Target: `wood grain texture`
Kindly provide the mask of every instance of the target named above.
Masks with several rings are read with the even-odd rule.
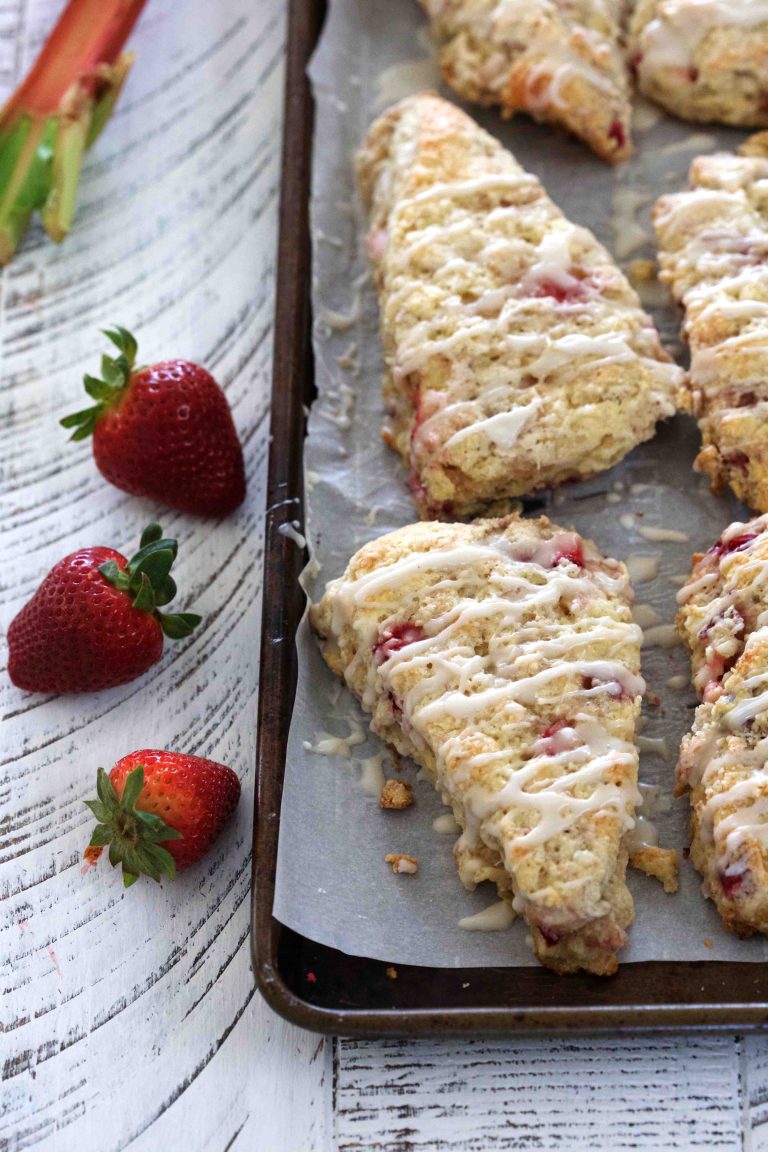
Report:
[[[741,1152],[742,1142],[736,1042],[730,1037],[671,1037],[604,1040],[534,1039],[506,1042],[478,1040],[459,1045],[440,1042],[338,1042],[338,1068],[335,1080],[335,1148],[340,1152],[482,1152],[563,1149],[567,1152],[632,1150],[638,1152],[687,1152],[694,1149]]]
[[[1,1150],[176,1152],[493,1152],[498,1149],[768,1152],[768,1040],[729,1037],[440,1043],[323,1041],[285,1025],[265,1009],[254,992],[248,949],[248,883],[264,480],[267,433],[284,11],[282,0],[151,0],[133,40],[139,59],[113,123],[87,162],[76,233],[58,250],[35,228],[18,260],[0,277],[0,622],[5,627],[54,560],[83,542],[131,546],[145,522],[163,510],[125,497],[99,480],[87,448],[70,446],[55,420],[79,402],[79,378],[100,352],[97,328],[116,321],[136,327],[145,358],[175,354],[201,358],[225,385],[246,443],[250,488],[246,507],[227,523],[204,524],[173,514],[161,518],[180,537],[180,603],[206,612],[205,624],[191,641],[168,649],[160,665],[140,682],[97,696],[69,701],[17,693],[0,674],[0,950],[6,959],[0,1012]],[[245,788],[236,820],[206,864],[162,890],[146,883],[126,894],[107,867],[80,873],[88,820],[82,801],[91,794],[95,768],[142,744],[177,745],[233,764]],[[0,0],[0,87],[5,93],[30,63],[59,5],[41,0]]]
[[[205,622],[190,641],[168,646],[162,662],[143,679],[120,689],[81,698],[48,698],[17,692],[0,674],[0,884],[4,970],[0,1048],[3,1083],[0,1148],[213,1151],[261,1146],[275,1152],[320,1147],[326,1097],[322,1045],[268,1014],[255,993],[250,963],[248,907],[256,687],[285,15],[282,0],[152,0],[133,38],[138,60],[112,124],[87,160],[75,233],[58,249],[36,227],[0,283],[0,442],[2,517],[0,617],[4,630],[51,564],[78,545],[106,543],[127,549],[155,516],[180,542],[178,605],[202,611]],[[81,404],[81,375],[98,363],[103,341],[97,330],[109,323],[124,323],[139,335],[142,360],[179,355],[201,360],[226,388],[245,446],[250,488],[245,507],[224,523],[202,523],[125,496],[100,480],[88,447],[69,444],[56,418]],[[178,747],[232,764],[244,784],[237,817],[205,864],[162,889],[147,882],[126,893],[109,867],[80,870],[90,820],[82,801],[92,794],[96,768],[139,746]],[[5,94],[28,66],[61,3],[0,2],[0,80]]]

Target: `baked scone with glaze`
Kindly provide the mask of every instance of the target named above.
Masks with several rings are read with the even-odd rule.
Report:
[[[405,460],[417,509],[425,519],[471,516],[541,487],[588,476],[616,464],[632,447],[652,436],[657,421],[673,413],[684,375],[663,350],[652,322],[623,274],[591,233],[566,219],[534,176],[524,171],[511,154],[459,109],[432,94],[413,96],[394,106],[374,123],[358,156],[359,185],[370,214],[369,250],[379,294],[385,365],[384,397],[389,417],[384,438]]]
[[[566,4],[551,0],[419,0],[429,15],[432,34],[439,46],[441,71],[447,84],[466,100],[485,105],[499,105],[506,116],[522,110],[538,120],[558,124],[585,141],[597,154],[613,163],[623,160],[631,153],[630,134],[631,109],[628,71],[620,41],[621,0],[570,0]]]
[[[634,910],[625,882],[627,835],[634,825],[638,755],[633,739],[644,685],[639,673],[642,632],[632,621],[630,584],[624,564],[603,557],[593,544],[542,519],[511,517],[468,524],[416,523],[383,536],[361,548],[309,613],[326,661],[371,714],[371,728],[400,754],[412,758],[432,781],[463,830],[454,850],[461,880],[468,889],[487,879],[528,923],[537,958],[559,972],[613,973]]]
[[[768,126],[768,0],[735,0],[734,4],[719,0],[637,0],[632,12],[629,29],[629,59],[641,92],[673,114],[687,121],[717,122],[744,127]]]
[[[695,556],[690,581],[679,591],[678,629],[691,654],[694,685],[704,701],[697,708],[692,731],[683,739],[677,770],[678,794],[691,790],[691,859],[704,878],[704,892],[714,900],[727,928],[741,935],[768,931],[768,515],[748,522],[732,524],[708,552]]]
[[[683,334],[691,351],[689,407],[698,420],[703,444],[694,466],[709,476],[715,493],[729,485],[740,499],[759,512],[768,510],[768,245],[768,156],[755,154],[758,141],[752,141],[753,155],[718,154],[696,158],[690,169],[691,190],[661,197],[654,208],[654,222],[659,244],[660,275],[684,310]]]

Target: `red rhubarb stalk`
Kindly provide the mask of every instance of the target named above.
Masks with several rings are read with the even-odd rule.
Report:
[[[70,0],[29,74],[0,113],[0,265],[10,262],[35,210],[40,210],[46,232],[59,243],[70,229],[74,213],[78,182],[84,153],[95,140],[112,112],[134,57],[121,51],[147,0]]]

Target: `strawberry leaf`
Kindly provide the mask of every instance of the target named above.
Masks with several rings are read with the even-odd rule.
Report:
[[[202,617],[196,614],[190,613],[166,614],[157,611],[155,614],[165,635],[172,639],[180,639],[188,636],[200,624]]]
[[[107,823],[99,823],[94,829],[89,843],[89,847],[103,847],[110,843],[112,833],[110,828]]]
[[[183,838],[182,834],[165,823],[160,816],[137,809],[135,813],[136,819],[141,823],[147,838],[154,842],[161,842]]]
[[[108,329],[102,330],[104,335],[112,342],[127,362],[131,368],[135,362],[138,350],[138,345],[136,339],[128,330],[121,326],[116,326],[112,329]]]
[[[158,524],[154,522],[145,527],[140,540],[140,549],[144,549],[148,545],[155,543],[162,539],[162,527]]]
[[[84,387],[88,395],[98,402],[108,401],[112,398],[114,390],[106,380],[101,379],[86,374],[83,379]]]
[[[106,804],[100,800],[84,801],[98,821],[106,822],[110,820],[113,810]]]
[[[131,570],[133,574],[145,575],[155,588],[163,583],[169,574],[175,558],[175,551],[169,548],[159,546],[166,542],[161,541],[148,547],[138,564],[131,563]]]
[[[150,613],[154,613],[156,605],[154,592],[152,584],[146,573],[141,573],[140,575],[138,588],[135,593],[133,601],[133,605],[136,609]],[[132,587],[134,587],[134,581],[132,581]]]
[[[114,586],[120,590],[127,591],[130,587],[131,579],[129,573],[119,567],[115,561],[109,560],[99,567],[99,572]]]
[[[176,867],[175,860],[169,852],[158,844],[154,843],[150,843],[142,846],[141,853],[141,858],[143,862],[150,861],[156,869],[160,875],[165,875],[170,879],[174,879],[176,875]]]
[[[93,407],[70,414],[59,420],[60,425],[66,428],[76,428],[69,440],[76,441],[84,439],[93,434],[97,420],[101,413],[101,404]]]
[[[110,809],[114,811],[119,805],[119,799],[109,776],[103,768],[99,768],[97,776],[97,793],[101,801]]]
[[[122,796],[120,802],[123,807],[134,808],[144,784],[144,769],[143,765],[138,765],[127,777],[123,789]]]
[[[156,605],[160,607],[164,606],[174,599],[177,591],[177,587],[175,581],[168,575],[163,581],[155,585],[155,595]]]

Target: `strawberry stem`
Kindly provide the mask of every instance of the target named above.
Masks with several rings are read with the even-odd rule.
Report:
[[[176,540],[163,538],[161,526],[153,522],[145,528],[141,538],[139,551],[129,560],[126,567],[122,568],[112,559],[99,567],[99,572],[115,587],[129,595],[136,609],[150,613],[157,619],[165,635],[173,640],[186,637],[200,624],[202,617],[193,613],[162,613],[158,609],[171,601],[178,591],[175,582],[169,574],[177,555],[178,545]]]
[[[144,873],[159,882],[163,875],[174,880],[176,872],[174,857],[160,844],[172,840],[183,839],[182,834],[164,822],[162,818],[137,807],[144,784],[144,767],[140,765],[127,775],[120,798],[105,770],[99,767],[97,777],[97,799],[85,802],[98,821],[86,851],[88,862],[95,863],[105,846],[109,848],[109,858],[112,866],[122,865],[124,887],[129,887]]]
[[[0,187],[4,189],[0,202],[0,265],[11,260],[35,210],[41,210],[45,229],[59,243],[71,228],[83,155],[103,128],[112,111],[132,64],[132,55],[120,53],[147,0],[70,0],[29,74],[0,113]]]

